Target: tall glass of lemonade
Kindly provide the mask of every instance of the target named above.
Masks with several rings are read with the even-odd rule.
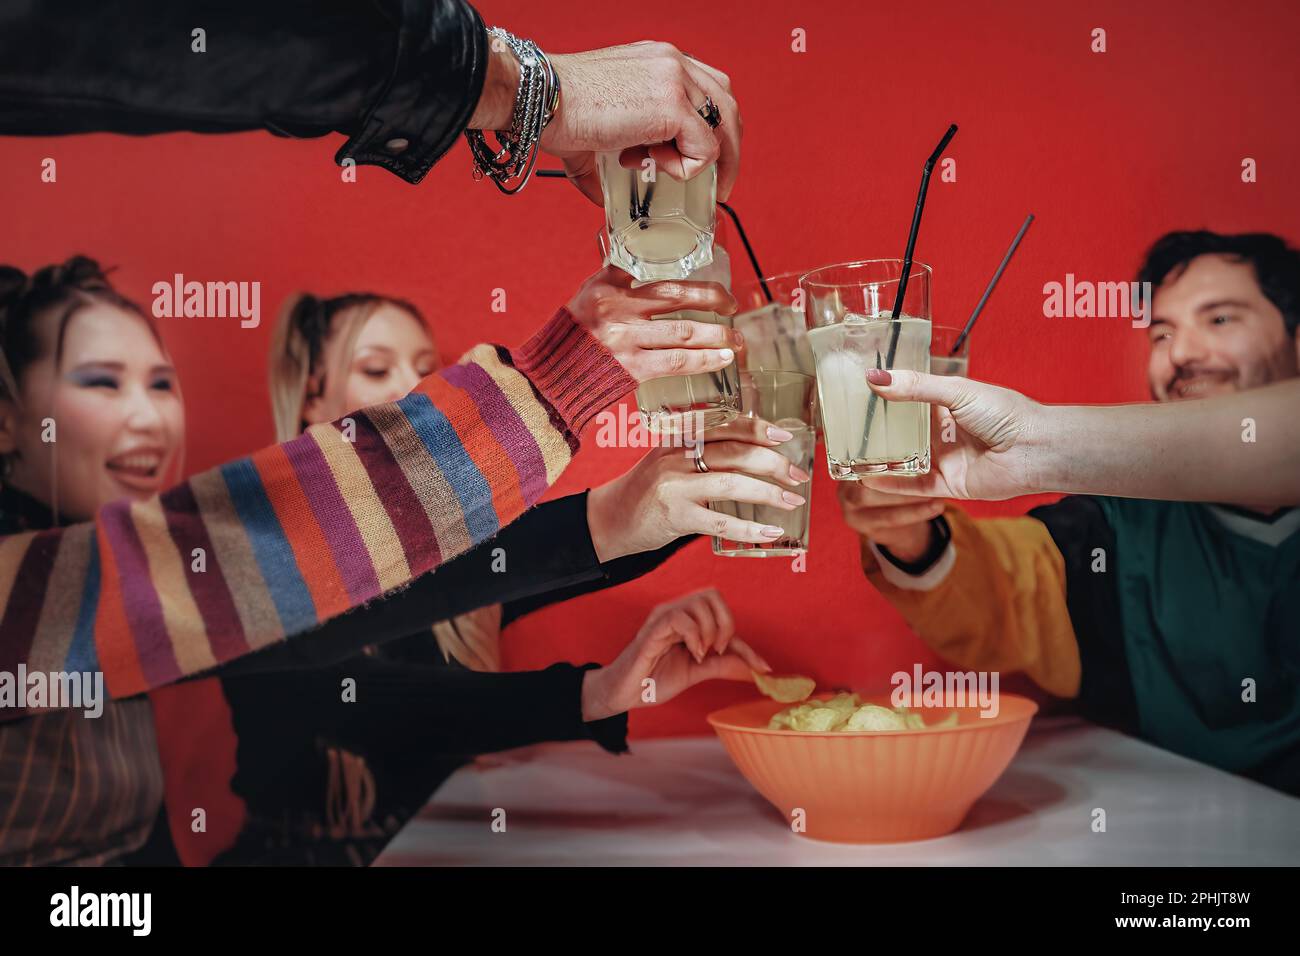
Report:
[[[811,476],[816,437],[814,365],[798,290],[799,273],[789,273],[738,286],[734,291],[739,307],[733,326],[745,336],[738,358],[744,414],[761,418],[791,433],[792,438],[773,449]],[[746,520],[781,527],[785,533],[773,541],[755,544],[713,536],[713,552],[723,556],[772,557],[796,555],[808,551],[812,481],[808,481],[792,490],[804,497],[806,503],[792,510],[734,501],[710,501],[711,510]]]
[[[929,472],[930,409],[928,403],[885,401],[873,392],[865,379],[868,369],[929,371],[931,318],[931,268],[913,261],[899,317],[892,316],[904,262],[896,259],[879,259],[825,267],[803,275],[799,284],[804,293],[808,334],[816,367],[820,411],[830,476],[838,480],[854,480],[869,474],[921,475]]]

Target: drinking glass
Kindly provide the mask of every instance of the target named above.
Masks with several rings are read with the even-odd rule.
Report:
[[[641,281],[691,278],[691,274],[712,262],[714,233],[716,228],[716,164],[710,164],[693,178],[681,181],[657,170],[649,159],[631,169],[621,165],[619,151],[601,153],[598,158],[604,201],[606,234],[610,261]]]
[[[963,329],[949,326],[932,325],[930,369],[931,374],[969,377],[970,337],[966,338],[954,353],[953,348],[960,336]]]
[[[735,419],[743,407],[738,363],[734,361],[718,371],[649,379],[639,384],[636,393],[638,409],[648,430],[655,434],[694,435]],[[718,282],[731,288],[730,260],[726,250],[718,243],[708,265],[692,271],[687,279]],[[684,319],[733,327],[734,316],[694,310],[680,310],[651,317],[655,320]],[[606,265],[613,261],[607,235],[602,231],[597,237]]]
[[[815,376],[815,368],[808,340],[803,305],[803,295],[797,283],[804,272],[791,272],[739,284],[732,290],[739,306],[732,325],[744,335],[744,343],[741,347],[742,386],[745,372],[765,370],[795,371],[811,376]]]
[[[814,423],[815,377],[797,370],[767,369],[747,370],[741,373],[748,379],[754,403],[746,406],[746,415],[755,415],[791,433],[793,437],[773,449],[811,476],[816,438]],[[718,536],[713,536],[713,553],[722,556],[773,557],[797,555],[808,550],[811,495],[811,479],[792,489],[805,498],[805,503],[792,510],[772,506],[732,501],[714,501],[709,504],[711,510],[746,520],[782,528],[784,533],[780,538],[760,543],[741,542]]]
[[[929,472],[930,409],[928,403],[885,401],[873,392],[866,381],[867,369],[929,371],[931,327],[931,267],[913,261],[899,318],[892,318],[904,262],[896,259],[879,259],[829,266],[805,274],[799,282],[804,293],[808,336],[815,361],[820,410],[829,471],[835,480],[854,480],[869,474],[923,475]]]

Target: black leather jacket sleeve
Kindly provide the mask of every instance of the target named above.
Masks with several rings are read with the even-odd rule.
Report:
[[[411,183],[419,182],[465,128],[478,101],[486,76],[488,51],[485,27],[477,12],[463,0],[139,0],[121,4],[92,0],[0,0],[0,135],[50,135],[103,131],[136,134],[187,131],[215,133],[264,129],[283,136],[316,137],[338,132],[349,137],[335,158],[384,167]]]

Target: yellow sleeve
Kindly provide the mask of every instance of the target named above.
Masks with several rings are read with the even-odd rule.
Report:
[[[892,566],[883,567],[873,547],[863,538],[861,554],[865,574],[931,648],[961,668],[1006,672],[1022,671],[1049,693],[1061,697],[1076,697],[1080,688],[1081,666],[1078,645],[1067,607],[1064,561],[1045,526],[1034,518],[986,519],[977,521],[951,506],[945,514],[953,534],[949,549],[932,570],[913,577]]]

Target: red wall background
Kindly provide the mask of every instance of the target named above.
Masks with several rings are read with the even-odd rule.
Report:
[[[733,199],[769,272],[901,253],[922,162],[950,121],[962,128],[946,154],[957,159],[956,183],[933,182],[916,255],[935,266],[935,311],[940,320],[963,321],[1027,211],[1037,218],[973,339],[973,373],[1051,402],[1143,400],[1145,340],[1123,320],[1042,318],[1042,285],[1068,273],[1098,282],[1129,279],[1148,243],[1168,229],[1269,230],[1297,239],[1300,70],[1294,57],[1300,9],[1290,2],[1151,2],[970,4],[949,0],[927,4],[660,0],[651,6],[549,1],[481,0],[484,17],[559,53],[643,39],[664,39],[729,73],[745,116],[744,169]],[[561,181],[538,181],[512,200],[471,179],[467,151],[460,145],[417,188],[368,166],[348,185],[330,160],[342,138],[297,141],[248,135],[0,139],[0,259],[29,269],[80,251],[116,265],[123,290],[148,305],[152,283],[181,271],[189,280],[262,281],[263,325],[250,331],[221,318],[161,320],[184,384],[192,471],[247,452],[272,439],[263,365],[277,303],[293,290],[375,289],[411,298],[432,318],[445,359],[481,340],[517,344],[593,271],[599,211]],[[507,662],[525,668],[559,659],[608,660],[634,634],[649,607],[696,587],[715,584],[734,608],[742,634],[777,666],[843,685],[884,686],[891,671],[934,659],[863,578],[826,474],[815,476],[812,549],[803,575],[784,562],[715,560],[701,542],[638,583],[547,610],[519,623],[507,635]],[[714,684],[632,718],[637,735],[701,732],[706,711],[753,691]],[[590,445],[554,490],[567,494],[610,478],[637,460],[637,449],[596,449]],[[58,183],[39,181],[44,156],[58,160]],[[1258,162],[1258,183],[1240,181],[1245,156]],[[1107,53],[1091,53],[1091,30],[1106,29]],[[507,289],[507,314],[489,310],[496,287]],[[790,51],[794,28],[806,30],[807,53]],[[1016,514],[1024,501],[975,509]]]

